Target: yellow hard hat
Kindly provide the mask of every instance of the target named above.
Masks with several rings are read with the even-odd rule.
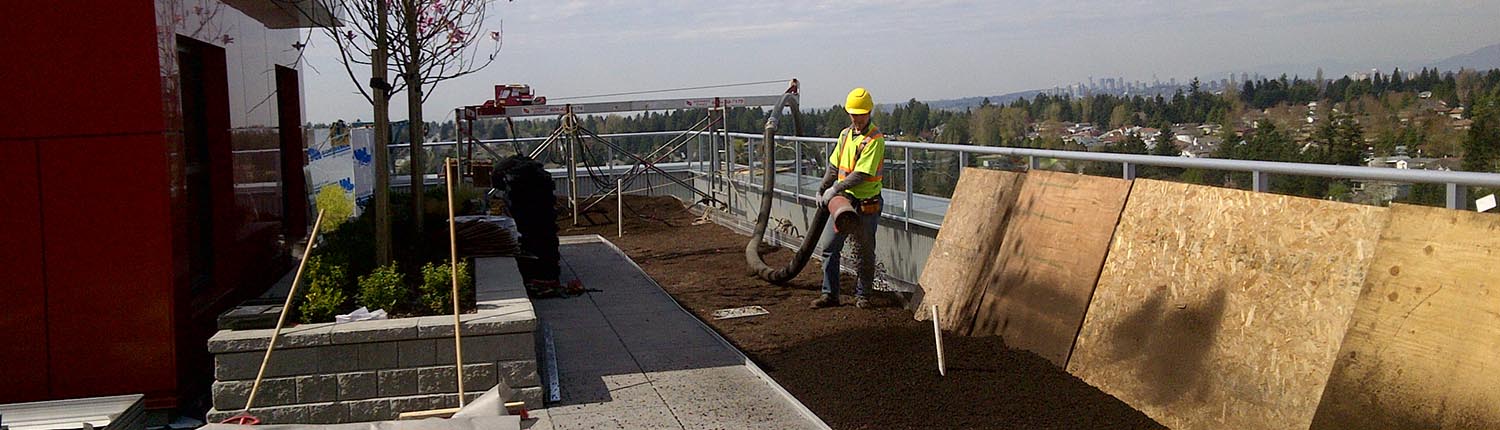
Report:
[[[867,90],[863,88],[855,88],[850,92],[846,98],[845,109],[849,114],[869,114],[874,107],[873,99]]]

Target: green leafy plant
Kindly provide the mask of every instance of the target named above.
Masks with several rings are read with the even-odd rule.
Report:
[[[324,233],[333,231],[352,216],[354,209],[353,199],[340,186],[328,185],[319,190],[316,197],[317,208],[324,211],[324,219],[319,230]]]
[[[345,271],[343,266],[325,261],[321,256],[313,256],[308,262],[306,277],[308,281],[307,292],[297,309],[300,313],[302,322],[307,323],[332,321],[342,308],[347,299],[344,290],[344,284],[346,280]]]
[[[450,275],[450,266],[446,261],[438,265],[428,263],[422,267],[422,283],[420,287],[421,293],[420,301],[424,309],[439,314],[452,313],[452,302],[451,295],[452,287]],[[473,281],[469,266],[466,262],[459,262],[458,267],[459,272],[458,279],[460,290],[460,298],[473,298]]]
[[[390,313],[396,311],[398,307],[406,302],[408,291],[394,262],[376,269],[368,275],[358,278],[359,290],[357,302],[371,310],[383,309]]]

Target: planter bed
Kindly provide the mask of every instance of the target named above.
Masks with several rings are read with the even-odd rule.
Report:
[[[342,323],[302,324],[283,329],[250,413],[267,423],[343,423],[394,419],[400,412],[457,406],[452,314],[410,318]],[[474,398],[500,382],[516,390],[517,400],[526,401],[528,409],[542,407],[534,334],[537,319],[513,257],[475,258],[475,290],[478,312],[461,315],[466,399]],[[214,360],[213,407],[206,418],[216,423],[242,411],[273,330],[221,330],[207,342]]]

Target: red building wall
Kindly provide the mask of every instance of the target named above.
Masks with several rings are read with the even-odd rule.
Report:
[[[47,283],[47,327],[50,333],[48,353],[52,371],[49,398],[66,398],[141,391],[161,399],[176,396],[176,346],[173,337],[174,307],[171,250],[165,155],[161,135],[129,135],[104,137],[55,139],[41,146],[40,157]],[[131,178],[111,181],[108,187],[99,187],[100,179]],[[87,175],[79,174],[78,165],[90,166]]]
[[[0,380],[21,381],[17,389],[0,390],[0,402],[143,391],[161,399],[176,391],[174,342],[172,338],[171,258],[165,222],[167,180],[154,8],[147,2],[15,2],[5,6],[8,24],[0,27],[0,76],[6,76],[3,103],[7,127],[0,127],[1,169],[6,187],[0,237],[18,239],[0,260],[0,280],[20,312],[7,312],[6,330],[0,331],[5,365]]]
[[[204,392],[209,368],[204,342],[214,329],[213,317],[226,307],[258,293],[276,279],[286,257],[276,243],[277,233],[306,227],[281,224],[282,177],[302,172],[281,172],[281,154],[260,148],[280,148],[273,66],[292,64],[295,30],[271,30],[218,0],[94,1],[11,2],[0,8],[7,20],[0,35],[0,120],[0,244],[0,291],[4,292],[5,312],[0,312],[0,403],[130,393],[147,393],[148,408],[174,406],[181,396]],[[210,100],[222,109],[209,121],[212,148],[213,286],[199,292],[188,288],[184,198],[184,139],[176,69],[178,36],[216,45],[221,58]]]
[[[8,389],[0,390],[0,403],[20,401],[24,393],[46,392],[47,386],[47,346],[46,325],[37,323],[46,319],[45,277],[43,272],[40,194],[37,170],[37,151],[35,142],[27,140],[0,140],[0,184],[4,185],[5,209],[0,211],[0,237],[6,245],[0,247],[0,280],[6,299],[6,310],[0,313],[0,334],[5,342],[0,351],[0,381],[4,381]]]

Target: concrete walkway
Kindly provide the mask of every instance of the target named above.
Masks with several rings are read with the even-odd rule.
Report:
[[[588,288],[602,290],[571,298],[535,300],[537,316],[552,334],[559,376],[561,400],[533,413],[537,420],[522,424],[529,429],[741,429],[746,428],[817,429],[828,427],[714,332],[682,308],[622,252],[597,236],[565,237],[562,245],[563,281],[578,279]],[[543,363],[543,386],[547,385],[547,367]]]

